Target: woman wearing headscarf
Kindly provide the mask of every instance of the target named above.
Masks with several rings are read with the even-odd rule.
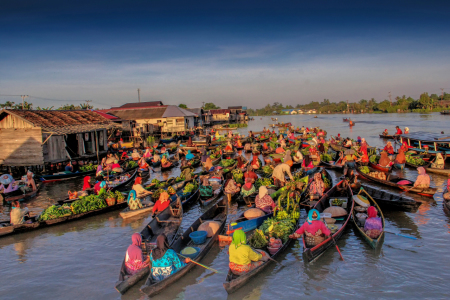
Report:
[[[276,186],[284,186],[286,182],[286,178],[284,177],[287,175],[289,176],[290,180],[294,180],[290,170],[293,164],[292,159],[288,161],[280,164],[275,167],[272,174],[273,179]]]
[[[280,147],[285,148],[286,146],[286,142],[283,138],[280,142]]]
[[[107,186],[106,181],[98,181],[94,186],[94,192],[98,195],[102,189],[105,189],[106,191]]]
[[[227,196],[229,201],[231,201],[231,197],[235,194],[239,192],[240,192],[240,184],[237,184],[234,180],[231,172],[227,174],[227,182],[226,180],[224,191]]]
[[[21,208],[20,202],[16,200],[17,201],[13,201],[10,214],[10,223],[13,225],[17,225],[24,224],[25,222],[25,216],[29,214],[29,211],[27,207],[23,208]]]
[[[382,135],[386,136],[389,135],[388,130],[389,129],[385,129],[382,134]]]
[[[86,176],[85,178],[84,176],[83,182],[84,180],[83,189],[81,190],[85,191],[86,189],[90,189],[92,188],[90,182],[91,178],[90,176]]]
[[[389,167],[391,165],[391,161],[388,156],[386,152],[384,151],[382,151],[381,154],[381,156],[379,160],[378,165],[384,167]]]
[[[156,150],[152,160],[153,163],[157,163],[157,162],[161,161],[161,157],[159,155],[157,151]]]
[[[301,152],[300,147],[299,147],[296,152],[294,157],[293,158],[294,162],[299,163],[303,162],[303,154]]]
[[[204,162],[204,167],[207,172],[209,172],[213,170],[214,169],[212,161],[210,157],[207,157],[205,164]]]
[[[237,168],[243,170],[241,171],[245,171],[245,170],[247,163],[244,163],[241,156],[238,156],[237,159]]]
[[[230,140],[229,142],[228,140],[227,145],[224,150],[226,151],[224,152],[231,152],[233,151],[233,147]]]
[[[153,214],[164,211],[170,204],[170,197],[168,193],[166,192],[162,192],[159,197],[159,198],[156,202],[153,207]]]
[[[202,146],[200,150],[201,156],[201,162],[204,162],[202,163],[206,162],[206,161],[209,156],[207,155],[207,151],[205,147],[206,146]]]
[[[187,144],[188,147],[192,147],[193,145],[192,141],[192,137],[190,136],[189,136]]]
[[[305,155],[304,158],[303,162],[302,163],[302,167],[306,169],[310,169],[314,167],[313,163],[309,155]]]
[[[181,261],[174,250],[169,249],[169,245],[165,234],[161,234],[157,237],[156,244],[156,248],[152,250],[150,255],[151,269],[151,273],[152,279],[158,282],[163,280],[173,274],[186,265],[185,263]]]
[[[276,207],[276,205],[270,195],[268,195],[268,189],[264,186],[259,187],[259,192],[255,199],[255,207],[260,209],[267,213],[272,213],[274,208]]]
[[[146,148],[144,155],[143,153],[143,158],[147,158],[145,159],[150,158],[151,158],[152,155],[149,148]]]
[[[128,152],[124,151],[121,156],[121,160],[125,160],[129,158],[127,153]]]
[[[132,154],[131,156],[134,161],[136,161],[140,159],[140,154],[139,154],[137,149],[134,149]]]
[[[253,155],[253,156],[252,160],[251,165],[254,170],[258,170],[261,166],[257,155]]]
[[[269,149],[269,147],[268,147],[266,142],[264,142],[262,147],[264,151],[270,150]]]
[[[97,167],[96,174],[96,176],[102,176],[103,170],[101,165],[100,163]]]
[[[141,158],[138,162],[139,169],[143,171],[147,171],[149,170],[149,166],[146,161],[145,158]]]
[[[442,169],[444,169],[445,163],[445,161],[441,153],[437,153],[436,156],[435,161],[431,164],[431,168]]]
[[[423,188],[429,188],[430,184],[430,176],[426,174],[426,172],[424,168],[422,167],[418,167],[420,168],[417,168],[419,176],[417,178],[414,184],[414,187]]]
[[[319,210],[313,209],[309,211],[307,220],[299,229],[295,231],[295,233],[289,236],[290,238],[297,239],[303,234],[307,236],[314,237],[324,236],[325,237],[329,236],[331,233],[325,224],[320,219],[320,215]],[[308,246],[314,246],[313,244]]]
[[[229,261],[230,259],[229,267],[233,274],[240,276],[245,274],[258,267],[265,261],[266,261],[270,258],[267,253],[261,250],[257,252],[247,245],[246,235],[243,230],[239,229],[234,232],[233,235],[232,242],[229,248]]]
[[[253,182],[250,178],[246,178],[245,180],[245,184],[242,186],[241,193],[248,207],[250,207],[252,206],[249,196],[255,193],[256,191],[255,187],[252,182]]]
[[[161,166],[165,168],[170,166],[171,164],[171,163],[167,158],[166,156],[163,156],[161,160]]]
[[[148,268],[149,264],[149,258],[144,258],[141,247],[142,239],[141,235],[138,233],[134,233],[132,236],[132,244],[128,248],[126,252],[125,259],[125,263],[126,273],[129,275],[133,275],[137,273],[144,268]]]
[[[291,155],[291,150],[287,150],[285,153],[285,155],[283,159],[283,162],[288,162],[286,161],[292,160]]]
[[[251,143],[246,143],[244,146],[244,151],[247,151],[245,152],[250,151],[251,151]]]
[[[394,149],[391,142],[390,141],[386,143],[388,144],[384,147],[384,151],[388,153],[389,155],[393,155],[394,153]]]
[[[152,192],[146,190],[142,185],[142,178],[138,176],[139,177],[136,177],[135,181],[131,189],[135,191],[137,195],[136,196],[141,199],[152,194]]]
[[[409,128],[407,127],[405,127],[404,134],[409,134]]]
[[[236,145],[238,148],[242,148],[242,143],[240,139],[238,139],[236,143]]]
[[[122,173],[123,171],[123,170],[118,161],[119,160],[114,160],[114,164],[111,167],[112,171],[118,173]]]
[[[360,149],[358,150],[361,150],[359,151],[363,153],[364,151],[367,152],[367,144],[364,137],[363,139],[362,137]]]
[[[129,209],[132,210],[137,210],[141,208],[143,208],[143,206],[139,198],[138,198],[135,190],[131,190],[128,195],[127,201]]]
[[[400,148],[398,151],[398,153],[394,161],[395,164],[405,164],[406,161],[406,157],[403,150]]]
[[[194,158],[194,156],[191,152],[191,150],[188,150],[188,152],[185,157],[186,157],[186,160],[190,160]]]
[[[362,151],[362,155],[360,161],[362,165],[366,166],[369,162],[369,158],[367,153],[367,149],[366,151]]]
[[[311,199],[320,199],[323,195],[325,187],[325,185],[322,179],[322,176],[320,172],[319,172],[315,174],[314,175],[314,179],[310,186],[310,193]]]
[[[367,215],[368,215],[367,219],[365,221],[364,230],[367,235],[371,238],[374,239],[378,238],[380,234],[381,234],[383,229],[382,226],[382,220],[377,215],[377,211],[375,207],[374,206],[370,206],[367,211]]]
[[[357,138],[357,143],[361,143],[362,141],[361,137],[359,135]]]

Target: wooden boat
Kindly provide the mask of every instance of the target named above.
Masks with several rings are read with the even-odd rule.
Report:
[[[401,170],[403,170],[405,166],[405,163],[402,164],[394,163],[393,167],[396,169]]]
[[[96,169],[93,170],[84,172],[79,172],[65,173],[49,175],[41,175],[40,179],[44,182],[49,182],[56,181],[67,180],[80,177],[88,176],[96,173]]]
[[[37,196],[41,187],[42,187],[42,183],[36,182],[36,190],[23,194],[16,195],[12,196],[8,196],[8,193],[4,194],[4,201],[10,203],[17,200],[18,201],[20,202],[29,200]]]
[[[343,118],[343,122],[349,122],[349,119],[347,118]]]
[[[447,176],[445,177],[449,176],[450,172],[450,169],[442,169],[434,168],[428,167],[430,168],[425,168],[426,172],[433,173],[438,175]]]
[[[217,181],[219,180],[211,178],[209,180],[210,185],[213,187],[213,195],[209,197],[203,196],[200,193],[200,203],[204,206],[214,202],[215,201],[219,198],[223,191],[223,186],[224,182],[221,180]]]
[[[393,166],[387,167],[380,166],[376,163],[374,163],[369,161],[368,166],[378,171],[384,172],[386,173],[391,171],[392,167]],[[378,155],[377,158],[377,162],[378,162],[380,158]]]
[[[385,139],[394,139],[394,136],[390,135],[386,135],[380,134],[379,137]]]
[[[412,198],[402,194],[394,193],[382,190],[378,188],[373,187],[366,184],[361,184],[362,188],[374,199],[381,208],[385,208],[391,210],[399,211],[416,212],[422,203],[423,202],[416,201]]]
[[[187,151],[190,150],[192,154],[193,153],[199,153],[201,149],[201,146],[179,146],[178,148],[180,151],[179,150],[180,155],[184,155],[184,151],[183,153],[181,150]],[[218,145],[214,146],[205,146],[205,149],[208,150],[212,150],[216,149]]]
[[[202,215],[184,232],[182,236],[175,241],[171,247],[176,253],[180,254],[185,247],[197,247],[201,249],[198,254],[194,259],[196,262],[200,261],[207,254],[214,244],[217,239],[218,241],[218,236],[223,230],[226,222],[228,211],[228,203],[226,199],[222,199],[219,203],[217,203],[209,209]],[[141,286],[140,290],[149,297],[157,294],[172,284],[176,282],[187,273],[196,265],[192,261],[175,273],[161,281],[155,282],[150,274],[143,286]],[[219,222],[220,224],[219,230],[211,237],[206,239],[205,243],[200,245],[194,244],[189,236],[189,234],[197,230],[200,225],[207,220],[211,220]]]
[[[159,162],[151,162],[153,168],[156,168],[161,166],[161,161],[157,161]]]
[[[228,294],[230,294],[234,292],[238,289],[245,285],[250,279],[254,277],[265,269],[271,262],[271,261],[276,259],[289,245],[293,239],[288,238],[288,240],[279,248],[277,252],[272,255],[268,252],[267,252],[270,256],[272,260],[267,260],[259,266],[251,271],[245,274],[238,276],[232,273],[231,269],[229,269],[226,279],[223,285]],[[295,227],[294,231],[299,227],[300,218],[299,218]]]
[[[343,172],[345,165],[343,164],[334,164],[334,161],[329,161],[329,162],[322,160],[322,158],[321,157],[320,164],[321,165],[328,169],[334,169],[334,170]],[[335,152],[333,153],[329,153],[332,157],[333,155],[335,160],[337,156],[337,153]]]
[[[192,204],[198,199],[199,195],[199,184],[197,181],[197,189],[194,191],[190,193],[186,194],[183,193],[183,189],[181,189],[177,190],[176,194],[172,195],[171,197],[171,201],[178,199],[180,200],[183,206],[183,207],[187,207],[187,206]],[[185,181],[184,181],[183,184],[187,182]]]
[[[377,239],[373,239],[366,234],[364,230],[364,224],[360,223],[356,216],[357,212],[358,211],[352,210],[352,215],[353,223],[358,231],[362,236],[364,240],[368,243],[371,248],[376,249],[382,242],[382,240],[384,236],[385,220],[382,211],[374,199],[367,193],[364,194],[368,197],[366,198],[371,204],[371,206],[374,206],[377,210],[378,214],[381,219],[382,223],[382,231],[378,238]],[[358,194],[358,195],[362,193],[360,192],[365,190],[363,189],[362,188]],[[357,197],[357,195],[356,195],[352,197]]]
[[[443,199],[444,207],[448,209],[450,212],[450,200],[445,199],[444,195],[443,197]],[[443,195],[447,193],[448,192],[448,188],[445,188],[443,192]]]
[[[165,210],[154,217],[141,232],[143,248],[147,254],[150,249],[149,243],[156,243],[156,239],[160,234],[164,233],[167,237],[170,246],[172,245],[178,235],[177,234],[182,221],[183,209],[179,201],[176,201],[169,206]],[[134,275],[128,275],[125,265],[125,260],[124,258],[119,275],[119,280],[115,283],[115,288],[119,293],[123,294],[135,284],[146,277],[149,273],[149,267],[144,268]]]
[[[182,171],[187,168],[195,168],[199,166],[201,161],[200,159],[196,158],[195,158],[191,160],[188,165],[180,168],[181,172]]]
[[[423,160],[427,163],[423,165],[417,165],[407,161],[405,163],[406,166],[416,169],[419,167],[422,167],[426,169],[429,168],[434,160],[434,159],[430,161],[431,160],[426,161],[425,159]]]
[[[192,141],[193,145],[198,147],[201,146],[207,146],[206,141],[206,140],[204,141]],[[225,143],[226,145],[226,140],[221,140],[223,141],[212,141],[210,145],[213,146],[221,145]]]
[[[318,258],[322,254],[330,247],[334,246],[333,239],[329,237],[317,245],[311,247],[306,244],[305,234],[302,239],[303,245],[303,255],[306,262],[310,262]],[[347,184],[346,196],[348,200],[346,209],[348,213],[344,220],[337,220],[334,225],[338,226],[338,230],[332,234],[334,241],[337,242],[340,237],[343,233],[345,228],[349,222],[354,207],[353,194],[351,188]],[[322,197],[315,205],[314,208],[318,210],[321,213],[328,207],[330,206],[330,198],[334,197],[338,194],[337,187],[343,184],[343,181],[341,181],[334,186],[325,194]]]
[[[126,208],[122,211],[121,211],[119,215],[124,219],[135,217],[142,214],[151,213],[153,209],[153,204],[149,205],[147,205],[142,208],[135,210],[130,210],[129,207]]]
[[[370,181],[374,181],[381,184],[397,188],[404,190],[408,192],[416,193],[423,196],[432,197],[436,193],[437,189],[432,187],[426,188],[421,188],[413,187],[414,182],[407,179],[395,176],[390,176],[389,173],[387,180],[376,178],[362,172],[361,171],[359,166],[357,166],[356,169],[359,175],[363,178]],[[397,183],[403,180],[406,180],[412,183],[405,185],[401,185]],[[369,169],[372,173],[375,170],[369,167]]]
[[[173,159],[175,160],[169,160],[170,164],[169,166],[163,167],[161,164],[161,172],[172,169],[173,168],[178,165],[178,162],[180,161]]]
[[[222,158],[225,159],[234,158],[236,154],[236,152],[234,151],[226,152],[224,151],[222,155]]]

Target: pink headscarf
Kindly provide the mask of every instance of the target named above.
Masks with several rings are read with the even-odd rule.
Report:
[[[416,180],[414,184],[414,186],[424,185],[429,186],[430,184],[430,179],[429,175],[427,175],[425,170],[423,167],[419,167],[417,168],[419,175]]]
[[[138,260],[142,261],[142,253],[141,246],[142,238],[140,234],[138,233],[134,233],[132,236],[132,245],[129,246],[127,250],[128,256],[131,261]]]

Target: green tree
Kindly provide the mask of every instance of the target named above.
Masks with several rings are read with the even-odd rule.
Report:
[[[422,93],[420,96],[420,97],[419,101],[423,108],[428,108],[430,105],[432,109],[432,103],[430,98],[428,94],[429,93]]]
[[[0,107],[3,108],[11,108],[11,109],[15,107],[15,102],[6,101],[4,104],[0,104]]]
[[[213,103],[205,103],[204,107],[202,107],[206,110],[215,109],[219,109],[221,108],[217,106]]]
[[[80,108],[83,109],[87,110],[92,109],[93,109],[93,106],[87,103],[82,103],[81,105],[80,103]]]
[[[185,109],[187,109],[188,108],[186,104],[179,104],[178,108],[179,107]]]

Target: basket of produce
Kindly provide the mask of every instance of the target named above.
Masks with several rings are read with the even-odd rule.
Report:
[[[321,235],[313,235],[305,231],[305,241],[307,245],[311,247],[311,246],[315,246],[321,243],[325,240],[325,237]]]
[[[116,204],[116,195],[115,193],[110,191],[110,192],[107,193],[106,198],[105,200],[108,206],[112,206]]]
[[[195,247],[187,246],[189,247],[185,247],[181,252],[182,255],[186,257],[193,259],[198,256],[199,252],[200,252],[200,248],[196,247]]]
[[[206,241],[207,235],[207,231],[195,231],[190,233],[189,236],[194,243],[197,244],[202,244]]]
[[[365,197],[361,195],[354,195],[353,198],[354,201],[361,206],[367,208],[370,206],[370,201]]]
[[[358,213],[357,212],[356,217],[358,221],[361,225],[364,225],[367,218],[368,217],[367,214],[363,213]]]
[[[339,206],[343,208],[347,208],[347,203],[348,199],[345,197],[337,197],[335,198],[330,198],[329,202],[330,204],[330,206]]]
[[[362,213],[367,212],[367,208],[362,206],[355,206],[354,209],[356,212],[360,212]]]

